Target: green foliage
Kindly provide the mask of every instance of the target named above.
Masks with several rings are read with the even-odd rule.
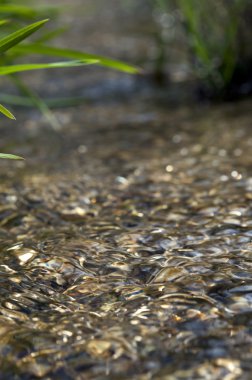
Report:
[[[39,54],[48,56],[61,57],[78,60],[83,60],[94,61],[99,65],[132,74],[135,74],[139,72],[138,68],[120,61],[98,55],[91,54],[79,51],[68,49],[59,48],[50,46],[40,43],[25,43],[27,44],[20,45],[13,49],[13,53],[18,55],[25,54]]]
[[[14,46],[18,44],[32,34],[43,26],[48,20],[49,19],[47,19],[32,24],[23,28],[22,28],[15,32],[5,37],[0,40],[0,54],[4,53],[5,52]]]
[[[60,68],[65,67],[80,66],[86,64],[91,64],[99,62],[93,59],[87,59],[80,61],[72,61],[36,64],[8,65],[10,66],[0,66],[0,75],[7,75],[15,73],[22,71],[53,68]],[[4,53],[22,41],[35,32],[45,24],[49,20],[43,20],[20,29],[17,31],[5,37],[0,40],[0,54]],[[2,105],[0,105],[0,112],[6,116],[11,119],[15,119],[14,115],[5,107]],[[15,159],[20,159],[20,157],[13,155],[0,153],[0,158]]]
[[[242,13],[247,3],[245,0],[234,0],[227,2],[223,0],[217,3],[208,1],[194,0],[177,0],[179,6],[183,13],[189,46],[193,54],[196,59],[198,76],[205,81],[208,86],[215,92],[221,93],[228,85],[232,78],[238,59],[238,32],[239,24],[242,18]]]
[[[44,44],[59,34],[65,28],[59,28],[44,34],[34,43],[29,42],[23,45],[19,44],[33,34],[45,24],[48,20],[37,21],[27,26],[22,27],[15,31],[11,30],[20,24],[20,20],[36,19],[41,12],[32,6],[20,5],[14,4],[7,0],[2,4],[0,3],[0,14],[14,19],[14,22],[9,22],[9,19],[1,19],[0,26],[1,33],[6,27],[9,33],[0,39],[0,75],[6,75],[14,82],[17,87],[25,96],[30,98],[32,103],[40,109],[50,123],[55,126],[57,123],[46,103],[35,94],[16,74],[23,71],[27,71],[42,69],[47,69],[71,67],[94,64],[98,64],[107,67],[129,73],[137,73],[138,69],[122,62],[108,58],[68,49],[61,49]],[[13,64],[16,59],[21,56],[27,56],[33,54],[39,54],[45,56],[61,57],[67,59],[63,62],[43,63]],[[4,114],[7,118],[15,119],[12,113],[4,106],[0,104],[0,113]],[[21,159],[21,157],[13,155],[0,153],[0,158],[17,159]]]
[[[17,160],[22,160],[23,158],[19,156],[15,155],[9,154],[0,153],[0,158],[8,159]]]
[[[7,108],[0,104],[0,113],[4,114],[5,116],[11,119],[15,119],[15,117]]]
[[[29,71],[41,69],[63,68],[80,66],[94,64],[100,62],[97,60],[91,59],[87,59],[85,60],[68,61],[62,62],[45,63],[37,64],[24,64],[16,65],[4,66],[0,67],[0,75],[7,75],[11,74],[25,71]]]
[[[45,7],[36,8],[32,6],[22,4],[22,5],[18,4],[14,4],[11,2],[7,0],[3,5],[2,3],[3,1],[0,2],[0,14],[5,16],[13,20],[19,20],[30,21],[35,19],[36,18],[42,17],[46,14],[51,13],[57,11],[53,8]],[[23,3],[25,3],[25,0],[23,0]]]
[[[246,59],[252,61],[252,51],[248,54],[251,36],[251,25],[250,21],[245,22],[245,16],[247,11],[251,11],[251,0],[220,0],[216,1],[202,0],[149,0],[153,10],[154,15],[158,14],[162,21],[159,26],[157,21],[156,23],[161,37],[155,40],[159,43],[159,51],[164,50],[163,57],[166,57],[166,51],[175,46],[181,46],[181,52],[184,47],[188,52],[189,63],[193,73],[201,85],[211,97],[223,98],[232,84],[233,78],[246,54]],[[166,19],[173,22],[173,30],[169,29],[175,38],[164,40],[165,22]],[[166,62],[163,58],[160,70],[164,70]]]

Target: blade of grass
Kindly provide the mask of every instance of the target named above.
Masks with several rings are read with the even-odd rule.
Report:
[[[9,24],[9,20],[7,19],[3,19],[5,20],[0,20],[0,26],[6,25],[8,22]]]
[[[185,17],[186,21],[186,26],[188,30],[190,36],[193,49],[194,49],[198,59],[200,59],[205,65],[210,66],[210,59],[209,57],[206,43],[201,35],[200,27],[199,6],[195,1],[191,0],[179,0],[179,4],[182,11]]]
[[[61,108],[79,105],[89,101],[89,99],[85,96],[79,96],[77,97],[69,97],[55,98],[43,100],[43,103],[45,103],[47,107],[54,108]],[[0,96],[0,101],[5,103],[11,105],[26,107],[33,107],[33,103],[31,99],[26,96],[14,95],[7,94],[1,93]]]
[[[0,158],[5,159],[19,160],[23,160],[24,158],[21,157],[16,155],[8,154],[0,153]]]
[[[115,60],[105,57],[74,50],[54,47],[42,44],[31,43],[27,43],[18,46],[13,49],[14,53],[19,52],[17,53],[21,53],[28,54],[26,53],[34,54],[38,54],[57,57],[62,57],[70,59],[75,59],[79,60],[92,59],[97,60],[99,65],[111,68],[132,74],[140,73],[140,69],[136,67],[117,60]]]
[[[60,129],[60,124],[56,117],[55,116],[45,102],[33,91],[16,75],[10,75],[11,80],[12,80],[21,93],[31,100],[31,105],[32,105],[38,108],[44,117],[52,127],[52,128],[56,130]]]
[[[68,30],[68,27],[60,27],[56,29],[55,29],[43,34],[43,35],[38,38],[35,38],[36,43],[44,43],[53,39],[57,37],[62,34]]]
[[[0,40],[0,53],[4,53],[5,52],[22,41],[23,40],[32,34],[44,25],[48,20],[49,19],[46,19],[32,24],[20,29],[17,31],[5,37]]]
[[[0,4],[0,14],[3,14],[8,15],[13,18],[18,19],[22,18],[27,21],[28,20],[35,20],[37,16],[37,18],[41,18],[48,17],[48,15],[53,16],[57,15],[59,11],[58,7],[53,6],[41,5],[35,7],[33,3],[35,2],[34,1],[30,4],[32,5],[4,4]]]
[[[36,16],[37,12],[32,8],[28,6],[12,4],[4,4],[0,5],[0,13],[3,14],[9,14],[20,17],[33,18]]]
[[[0,112],[3,114],[7,117],[11,119],[14,119],[15,121],[15,117],[7,108],[0,104]]]
[[[97,60],[93,60],[88,60],[69,61],[61,62],[47,63],[27,64],[13,65],[0,67],[0,75],[6,75],[15,73],[19,72],[36,70],[43,69],[63,68],[72,67],[76,67],[86,65],[94,64],[100,62]]]
[[[228,24],[226,28],[226,36],[225,45],[221,52],[223,52],[222,59],[224,68],[223,71],[223,76],[225,84],[230,82],[234,71],[237,59],[237,47],[236,45],[238,29],[242,18],[242,13],[245,8],[246,2],[238,0],[233,4],[233,6],[229,8],[229,20]]]

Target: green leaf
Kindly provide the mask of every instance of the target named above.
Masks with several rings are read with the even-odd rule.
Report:
[[[142,71],[138,68],[120,61],[97,55],[87,53],[68,49],[53,47],[47,45],[34,43],[26,43],[15,47],[15,52],[22,53],[39,54],[57,57],[64,57],[64,58],[81,60],[92,59],[97,60],[100,65],[111,68],[132,74],[140,73],[138,72]]]
[[[3,53],[19,43],[20,42],[32,34],[44,25],[48,20],[49,19],[47,19],[32,24],[20,29],[17,31],[5,37],[0,40],[0,53]]]
[[[45,102],[33,91],[16,75],[10,75],[10,77],[21,93],[30,99],[32,104],[39,109],[44,117],[52,127],[52,128],[56,130],[60,128],[60,124],[56,117],[52,112]]]
[[[0,20],[0,26],[2,26],[9,23],[9,20],[7,19],[3,19],[5,20]]]
[[[0,153],[0,158],[5,159],[19,160],[23,160],[23,159],[22,157],[10,154],[8,154]]]
[[[36,16],[36,11],[30,7],[24,6],[25,5],[6,4],[2,4],[4,5],[0,5],[0,14],[9,14],[14,15],[19,17],[22,16],[31,18]]]
[[[76,97],[67,97],[47,99],[43,100],[43,102],[48,106],[46,107],[55,108],[61,108],[79,105],[84,103],[82,102],[87,102],[88,100],[86,96],[78,96]],[[3,93],[0,93],[0,101],[13,105],[18,106],[26,107],[30,107],[34,106],[34,103],[29,96],[29,99],[27,96],[11,95]]]
[[[93,64],[98,63],[98,60],[97,60],[92,59],[88,60],[68,61],[62,62],[44,63],[30,64],[10,65],[11,66],[0,66],[0,75],[6,75],[15,73],[19,72],[35,70],[42,69],[63,68],[70,67],[74,67]]]
[[[52,30],[49,31],[45,33],[41,36],[38,37],[40,38],[35,38],[35,42],[41,44],[51,40],[57,37],[65,32],[70,28],[66,27],[59,27],[59,28]]]
[[[18,20],[16,19],[22,19],[27,21],[29,19],[33,21],[37,19],[42,19],[49,16],[55,16],[59,13],[59,9],[55,6],[45,5],[34,6],[35,1],[33,0],[30,5],[10,4],[2,4],[3,0],[0,0],[0,14],[2,15],[6,15],[12,19]],[[18,3],[18,1],[14,2]],[[64,9],[65,11],[65,6]]]
[[[14,119],[15,121],[15,116],[6,108],[2,105],[0,103],[0,112],[6,116],[7,117],[11,119]]]

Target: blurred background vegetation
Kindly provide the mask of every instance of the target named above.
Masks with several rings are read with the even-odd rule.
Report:
[[[16,1],[0,0],[1,25],[0,30],[0,37],[28,24],[49,17],[51,21],[48,27],[33,38],[32,42],[47,47],[49,45],[67,47],[67,36],[77,26],[67,19],[69,10],[74,8],[79,22],[87,23],[87,27],[83,31],[89,33],[89,23],[88,14],[95,14],[93,22],[97,20],[97,30],[91,52],[113,56],[128,61],[142,67],[144,72],[142,76],[168,90],[171,82],[183,82],[196,99],[219,100],[234,100],[252,94],[252,49],[251,44],[252,26],[251,22],[252,12],[252,2],[248,0],[137,0],[128,0],[112,1],[104,7],[104,1],[98,0],[94,2],[77,0],[73,2],[65,1],[57,1],[38,3],[31,0],[26,0],[21,3]],[[25,105],[34,105],[40,109],[50,123],[57,128],[57,121],[49,108],[50,104],[61,105],[60,101],[54,101],[42,100],[33,87],[22,81],[21,77],[16,75],[10,77],[18,90],[16,94],[1,93],[0,100],[6,104]],[[123,32],[139,41],[134,45],[127,44],[127,38],[122,43],[121,51],[113,51],[113,46],[108,46],[111,41],[103,41],[103,31],[99,29],[99,17],[111,21],[109,17],[110,7],[118,18],[117,22]],[[26,50],[14,50],[9,54],[1,57],[1,64],[9,64],[22,61],[22,57],[26,55],[32,55],[33,51],[26,48]],[[78,49],[86,51],[85,39],[84,35],[78,37]],[[44,56],[53,55],[45,48],[40,51]],[[62,105],[68,105],[67,100],[62,100]],[[88,52],[91,46],[87,46]],[[115,30],[115,40],[117,35]]]
[[[248,0],[216,0],[212,1],[202,0],[149,0],[156,23],[157,46],[159,53],[157,57],[155,71],[161,78],[165,70],[165,64],[169,59],[169,45],[183,45],[187,54],[185,63],[188,69],[188,73],[198,81],[198,88],[201,96],[214,99],[231,99],[245,95],[251,94],[252,86],[251,70],[252,66],[252,50],[250,42],[252,33],[251,17],[252,13],[252,2]]]
[[[152,35],[154,44],[148,53],[145,62],[141,62],[152,74],[157,83],[165,85],[168,77],[172,78],[174,72],[181,79],[192,81],[192,85],[200,99],[223,100],[231,100],[252,94],[252,48],[250,43],[252,34],[252,2],[248,0],[216,0],[212,1],[202,0],[145,0],[136,2],[129,0],[124,2],[124,8],[133,8],[136,15],[141,13],[147,16],[142,30]]]

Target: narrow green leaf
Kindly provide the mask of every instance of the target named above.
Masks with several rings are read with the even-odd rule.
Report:
[[[59,12],[59,10],[56,6],[44,5],[34,6],[32,3],[36,3],[35,2],[34,0],[31,2],[31,5],[9,4],[1,4],[3,0],[0,0],[0,14],[2,15],[6,15],[11,18],[18,19],[31,20],[33,21],[37,19],[42,19],[46,17],[52,17],[56,16]],[[18,1],[15,2],[18,3]],[[64,9],[65,11],[65,6]]]
[[[35,70],[42,69],[63,68],[70,67],[74,67],[86,65],[94,64],[98,62],[98,60],[93,60],[88,60],[69,61],[61,62],[46,63],[28,64],[12,65],[8,66],[0,66],[0,75],[6,75],[15,73],[19,72]]]
[[[9,14],[17,16],[22,16],[31,18],[36,16],[36,11],[30,7],[22,5],[10,4],[3,4],[1,5],[0,6],[0,13],[3,14]]]
[[[10,105],[21,106],[29,107],[33,106],[32,101],[28,98],[23,96],[6,94],[7,93],[1,93],[0,96],[0,101],[3,102],[4,102]]]
[[[7,117],[11,119],[14,119],[15,121],[15,117],[7,108],[0,104],[0,112],[3,114]]]
[[[55,108],[62,108],[66,107],[79,105],[89,101],[89,99],[85,96],[81,96],[77,97],[68,97],[56,98],[46,99],[42,101],[48,106],[46,107]],[[5,103],[17,106],[28,107],[33,107],[34,105],[33,101],[29,98],[27,96],[11,95],[3,93],[0,93],[0,101],[5,102]]]
[[[23,158],[19,156],[15,155],[9,154],[0,153],[0,158],[5,159],[19,160],[23,160]]]
[[[32,24],[23,28],[19,29],[19,30],[5,37],[0,40],[0,53],[3,53],[11,48],[32,34],[44,25],[44,24],[49,20],[47,19]]]
[[[4,20],[0,20],[0,26],[2,26],[10,22],[9,21],[8,19],[2,19]]]
[[[21,93],[30,99],[32,104],[39,109],[42,114],[47,121],[52,127],[52,128],[56,130],[60,128],[60,124],[58,120],[54,114],[43,100],[33,91],[16,75],[10,75],[10,77]]]
[[[121,71],[133,74],[139,73],[141,70],[138,68],[120,61],[97,55],[87,53],[68,49],[53,47],[47,45],[34,43],[27,43],[15,47],[15,52],[21,53],[38,54],[57,57],[62,57],[70,59],[75,59],[79,60],[92,59],[99,61],[98,64],[107,67],[115,69]]]
[[[48,31],[50,32],[43,33],[43,35],[38,38],[35,38],[35,42],[41,44],[51,40],[57,37],[65,32],[70,28],[67,27],[59,27],[59,28]]]

